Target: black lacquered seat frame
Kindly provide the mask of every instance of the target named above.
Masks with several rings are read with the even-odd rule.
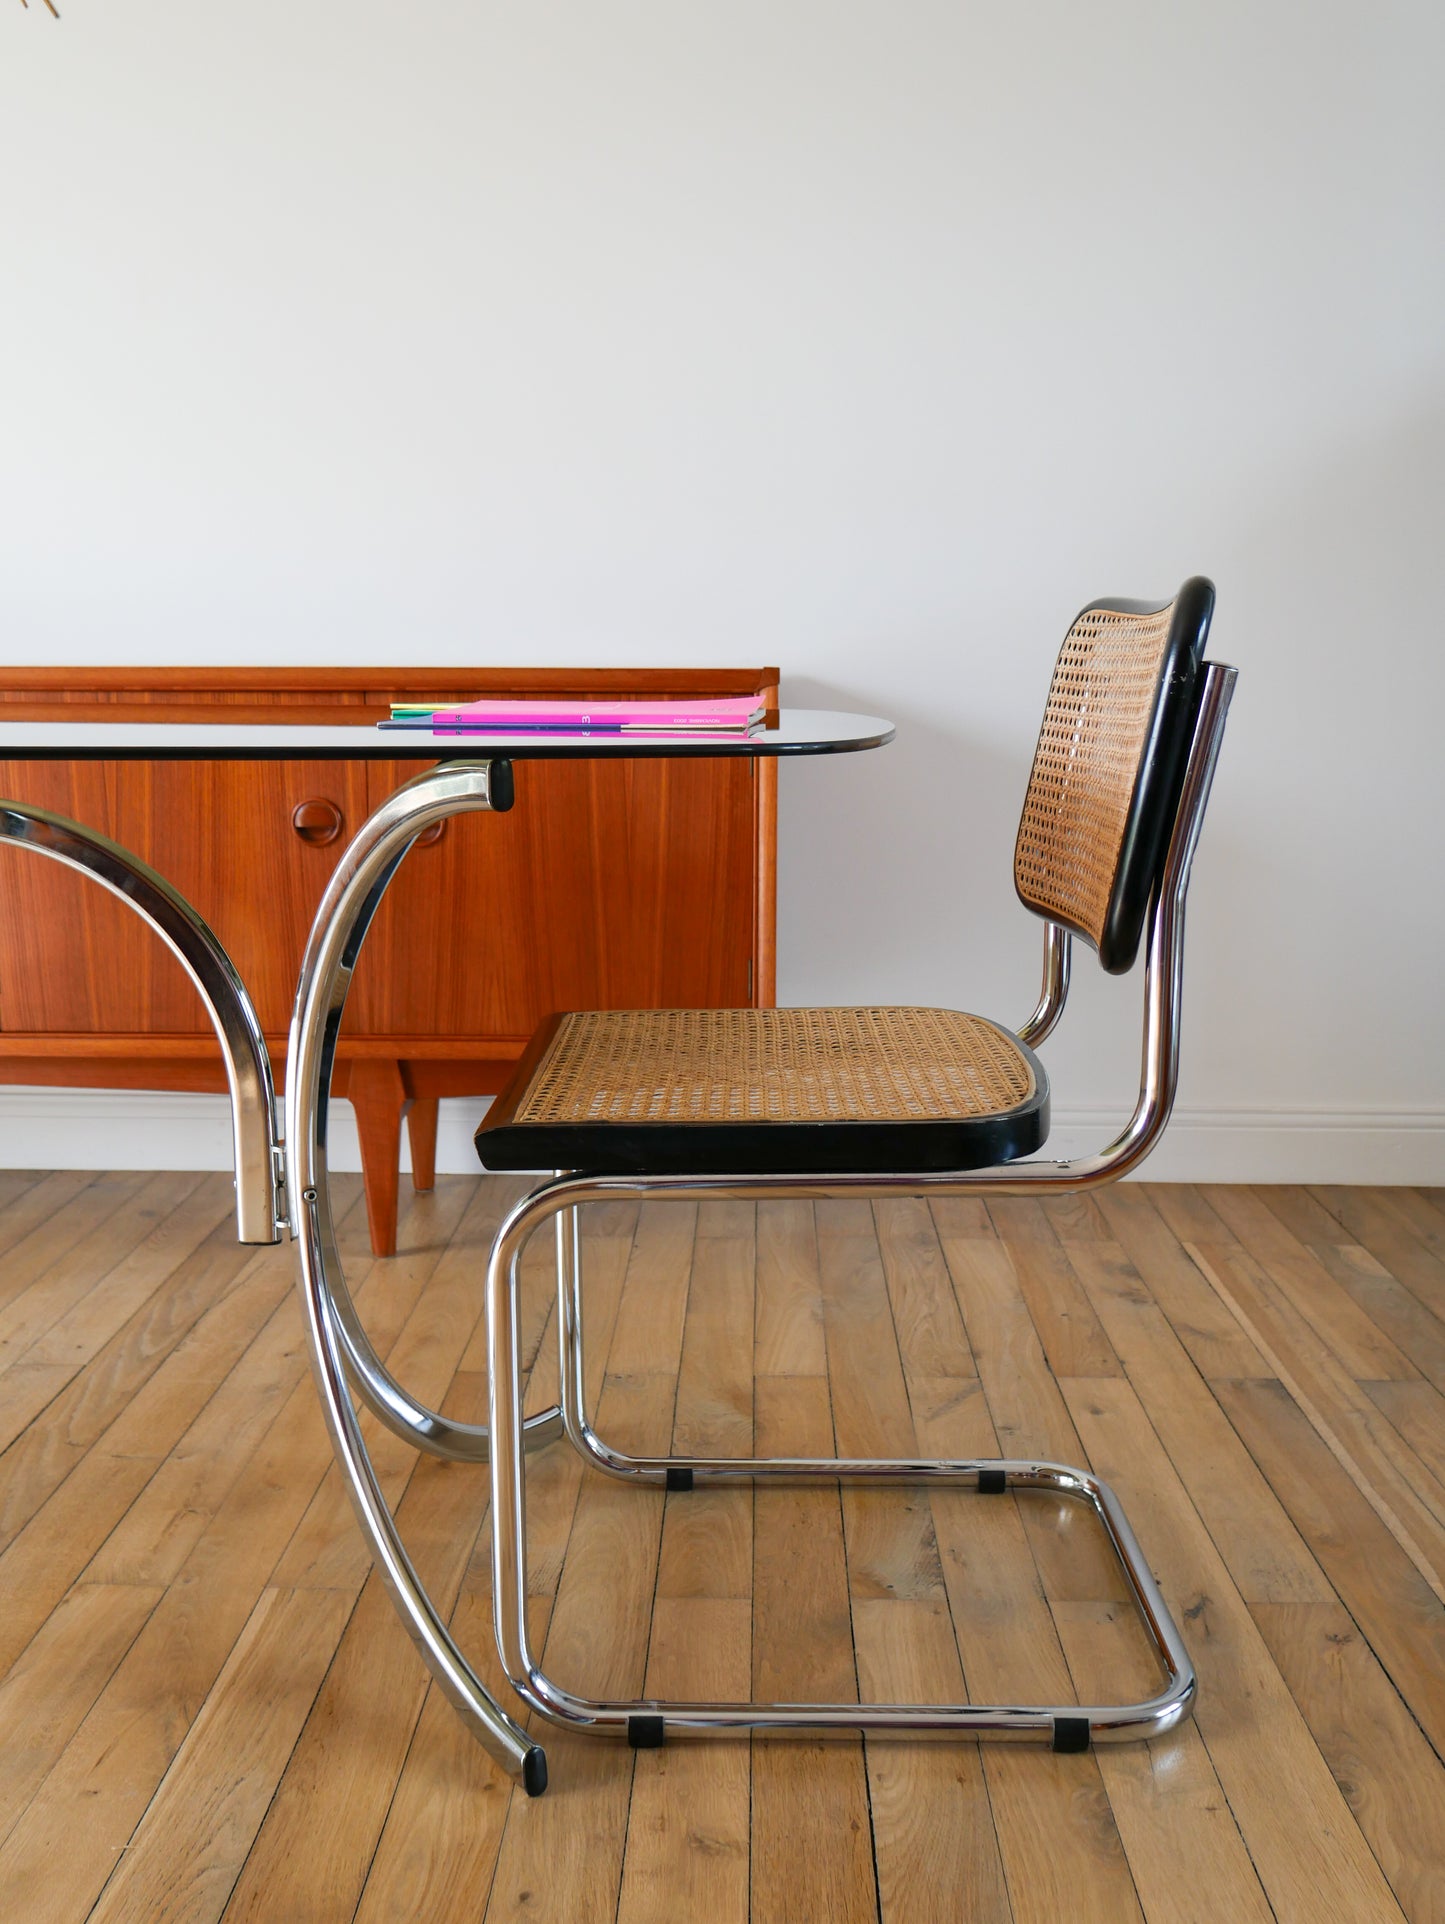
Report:
[[[1022,1101],[992,1113],[905,1120],[863,1115],[817,1121],[646,1121],[532,1122],[518,1119],[542,1067],[560,1040],[566,1017],[554,1014],[538,1028],[509,1081],[489,1109],[475,1136],[480,1159],[493,1172],[562,1168],[609,1174],[778,1172],[795,1174],[891,1172],[900,1169],[940,1171],[980,1168],[1032,1154],[1044,1144],[1050,1123],[1048,1078],[1036,1054],[1012,1035],[1006,1044],[1026,1067],[1032,1085]],[[624,1038],[632,1025],[643,1028],[649,1016],[640,1012],[635,1018],[619,1012],[612,1018]]]

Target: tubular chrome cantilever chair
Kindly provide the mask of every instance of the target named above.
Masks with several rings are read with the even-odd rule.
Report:
[[[551,1018],[540,1030],[476,1135],[487,1168],[576,1170],[542,1185],[512,1211],[495,1238],[488,1275],[495,1620],[504,1669],[527,1705],[557,1723],[654,1747],[673,1735],[770,1729],[1036,1738],[1062,1751],[1165,1733],[1191,1712],[1196,1687],[1192,1664],[1116,1498],[1090,1471],[1039,1461],[638,1458],[608,1446],[591,1428],[584,1402],[579,1205],[606,1198],[1049,1194],[1096,1187],[1135,1168],[1162,1134],[1176,1089],[1185,893],[1236,673],[1202,659],[1215,597],[1210,582],[1191,578],[1167,604],[1098,601],[1075,619],[1057,661],[1018,835],[1014,872],[1020,899],[1046,922],[1043,995],[1017,1036],[989,1020],[952,1011],[890,1008],[575,1013]],[[589,1700],[561,1688],[544,1673],[528,1642],[517,1288],[518,1257],[529,1236],[550,1216],[556,1221],[563,1424],[588,1462],[615,1477],[685,1491],[704,1481],[771,1477],[964,1483],[986,1493],[1039,1488],[1090,1504],[1111,1540],[1165,1675],[1162,1689],[1142,1703],[1095,1705],[695,1703]],[[1028,1160],[1048,1134],[1048,1080],[1032,1048],[1049,1034],[1065,1005],[1072,936],[1092,942],[1106,971],[1123,973],[1146,942],[1143,1066],[1138,1106],[1122,1133],[1096,1156],[1072,1162]]]

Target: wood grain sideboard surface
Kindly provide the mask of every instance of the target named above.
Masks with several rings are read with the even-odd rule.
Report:
[[[775,989],[776,762],[742,759],[517,762],[513,811],[451,818],[417,844],[391,886],[366,942],[347,1005],[334,1088],[356,1107],[373,1250],[395,1251],[400,1129],[407,1120],[415,1187],[433,1182],[438,1099],[496,1092],[540,1018],[556,1010],[587,1007],[772,1006]],[[253,996],[281,1083],[287,1025],[304,942],[329,875],[351,836],[390,791],[432,763],[427,759],[344,762],[0,762],[0,798],[49,808],[108,834],[153,865],[192,901],[228,949]],[[81,877],[15,848],[0,848],[0,1083],[222,1092],[226,1084],[209,1023],[180,965],[131,912]],[[227,720],[374,724],[395,698],[568,697],[682,699],[751,693],[776,706],[776,669],[0,668],[0,719]]]

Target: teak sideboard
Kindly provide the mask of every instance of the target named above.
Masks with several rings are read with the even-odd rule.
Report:
[[[518,761],[513,811],[454,818],[416,843],[385,897],[360,958],[343,1025],[334,1086],[356,1109],[372,1249],[395,1251],[401,1120],[406,1117],[415,1187],[432,1184],[439,1097],[495,1093],[542,1016],[574,1007],[770,1006],[774,998],[776,763],[766,759]],[[80,764],[0,761],[0,797],[52,809],[102,831],[143,857],[186,895],[217,932],[254,998],[279,1080],[301,952],[326,881],[347,840],[388,793],[435,759],[402,757],[393,762],[103,762]],[[0,1083],[220,1092],[225,1080],[209,1024],[179,964],[126,907],[55,864],[0,849]],[[98,668],[0,668],[0,718],[26,719],[303,721],[373,725],[397,698],[558,697],[685,699],[749,693],[776,707],[776,669],[689,670]]]

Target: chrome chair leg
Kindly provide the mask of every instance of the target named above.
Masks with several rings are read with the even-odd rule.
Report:
[[[371,1463],[351,1396],[351,1388],[388,1428],[418,1448],[445,1459],[482,1463],[489,1454],[488,1430],[444,1417],[412,1398],[387,1370],[366,1335],[344,1280],[330,1207],[326,1150],[330,1083],[342,1013],[361,945],[390,880],[417,834],[453,814],[497,806],[494,764],[443,764],[397,790],[365,823],[337,865],[318,909],[301,970],[288,1050],[286,1113],[293,1231],[299,1246],[299,1284],[316,1380],[334,1451],[364,1535],[396,1609],[433,1676],[481,1742],[508,1770],[520,1775],[529,1794],[538,1796],[546,1785],[546,1754],[494,1700],[459,1649],[411,1565]],[[554,1407],[518,1427],[530,1445],[561,1434],[561,1412]]]
[[[654,1747],[669,1737],[767,1731],[809,1735],[860,1728],[876,1735],[1007,1738],[1048,1742],[1057,1751],[1084,1750],[1092,1743],[1148,1738],[1170,1731],[1191,1712],[1197,1686],[1191,1661],[1118,1500],[1108,1486],[1085,1469],[1032,1460],[717,1459],[631,1456],[602,1443],[586,1418],[582,1332],[581,1247],[576,1196],[588,1187],[584,1178],[531,1195],[516,1207],[497,1234],[487,1280],[492,1448],[494,1616],[503,1667],[524,1703],[555,1723],[597,1734],[624,1736],[636,1747]],[[1148,1699],[1130,1704],[941,1705],[890,1703],[701,1703],[587,1698],[564,1689],[545,1674],[530,1647],[526,1627],[525,1507],[518,1316],[518,1269],[522,1248],[549,1213],[555,1215],[562,1412],[568,1437],[597,1468],[627,1480],[691,1489],[699,1482],[768,1478],[963,1483],[985,1495],[1033,1489],[1077,1499],[1092,1508],[1114,1549],[1163,1674],[1164,1686]],[[713,1183],[707,1193],[726,1194],[725,1185]]]

